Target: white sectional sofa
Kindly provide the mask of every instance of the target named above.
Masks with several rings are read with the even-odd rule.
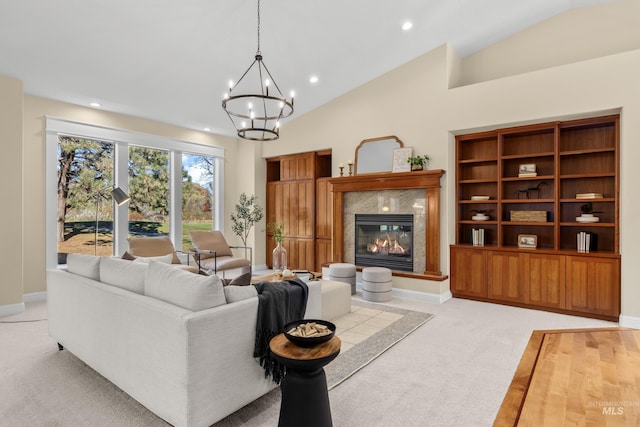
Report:
[[[47,272],[49,327],[50,337],[160,417],[175,426],[209,426],[268,392],[276,386],[265,374],[253,355],[258,303],[254,286],[217,286],[215,277],[201,276],[155,262],[146,264],[105,257],[70,256],[67,269],[52,269]],[[306,318],[319,318],[321,298],[319,283],[310,282]]]

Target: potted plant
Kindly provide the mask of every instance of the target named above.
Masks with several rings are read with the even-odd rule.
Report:
[[[411,164],[411,170],[413,171],[426,169],[431,158],[427,155],[423,155],[421,156],[417,156],[413,157],[413,156],[408,157],[407,162]]]
[[[232,231],[241,238],[244,246],[247,247],[246,240],[253,226],[263,218],[263,209],[255,203],[257,199],[255,195],[247,196],[244,192],[240,196],[239,202],[235,206],[235,211],[231,213]]]

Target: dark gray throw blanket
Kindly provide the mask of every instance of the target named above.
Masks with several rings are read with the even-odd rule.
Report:
[[[254,285],[258,293],[259,302],[256,326],[256,336],[253,356],[259,359],[260,364],[265,370],[265,377],[271,376],[274,382],[279,384],[284,376],[284,367],[271,357],[269,342],[275,336],[283,332],[284,324],[303,318],[306,308],[308,293],[308,286],[299,279],[293,279],[280,282],[272,282],[262,281]]]

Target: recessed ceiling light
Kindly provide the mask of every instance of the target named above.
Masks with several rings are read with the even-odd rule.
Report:
[[[211,131],[211,128],[207,127],[206,126],[203,130],[207,132]]]
[[[89,105],[93,107],[100,107],[103,105],[97,102],[91,102]]]
[[[313,75],[309,78],[309,82],[312,83],[317,83],[318,81],[318,77],[314,75]]]
[[[413,22],[407,21],[402,25],[402,29],[405,31],[407,31],[412,28],[413,24],[411,23]]]

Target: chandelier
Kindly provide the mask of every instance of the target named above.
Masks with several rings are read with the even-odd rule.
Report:
[[[257,1],[257,51],[254,60],[238,81],[229,83],[229,92],[224,95],[222,106],[236,128],[238,136],[245,139],[259,141],[267,141],[279,139],[280,119],[290,116],[293,112],[294,95],[292,91],[290,101],[284,96],[265,64],[260,49],[260,0]]]

